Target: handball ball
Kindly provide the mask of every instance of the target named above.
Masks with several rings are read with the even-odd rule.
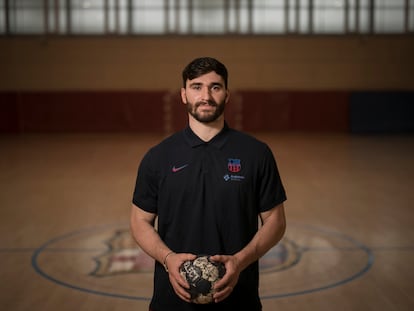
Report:
[[[189,292],[191,295],[191,302],[198,304],[207,304],[213,302],[213,296],[214,292],[213,285],[224,276],[225,272],[224,264],[220,262],[214,262],[210,260],[210,256],[204,255],[199,255],[196,259],[192,260],[186,261],[181,265],[180,270],[181,275],[186,279],[190,286]]]

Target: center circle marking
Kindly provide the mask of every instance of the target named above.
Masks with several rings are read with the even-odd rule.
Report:
[[[98,226],[71,232],[51,239],[35,250],[32,256],[32,266],[37,273],[56,284],[88,293],[125,299],[140,300],[150,300],[152,293],[152,282],[153,260],[146,255],[135,245],[124,224]],[[369,248],[351,237],[342,233],[313,226],[298,224],[291,224],[282,240],[259,261],[260,277],[260,299],[275,299],[306,294],[329,289],[342,285],[362,276],[370,269],[374,261],[373,253]]]

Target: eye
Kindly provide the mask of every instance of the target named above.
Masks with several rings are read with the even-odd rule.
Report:
[[[196,84],[195,84],[191,86],[191,89],[196,90],[200,90],[201,88],[201,86]]]
[[[219,85],[214,85],[212,88],[213,91],[220,91],[221,90],[221,86]]]

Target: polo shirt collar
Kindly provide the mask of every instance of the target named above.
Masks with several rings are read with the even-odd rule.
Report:
[[[196,135],[188,125],[184,130],[184,135],[185,139],[190,146],[194,148],[195,147],[202,145],[212,145],[218,148],[218,149],[222,148],[227,140],[227,135],[226,135],[229,129],[229,128],[226,122],[225,122],[222,130],[208,142],[205,142]]]

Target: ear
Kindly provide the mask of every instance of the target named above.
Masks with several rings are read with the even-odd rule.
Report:
[[[227,88],[226,93],[225,103],[227,104],[229,102],[230,96],[230,92]]]
[[[187,104],[186,93],[186,92],[185,88],[181,88],[181,99],[184,104]]]

